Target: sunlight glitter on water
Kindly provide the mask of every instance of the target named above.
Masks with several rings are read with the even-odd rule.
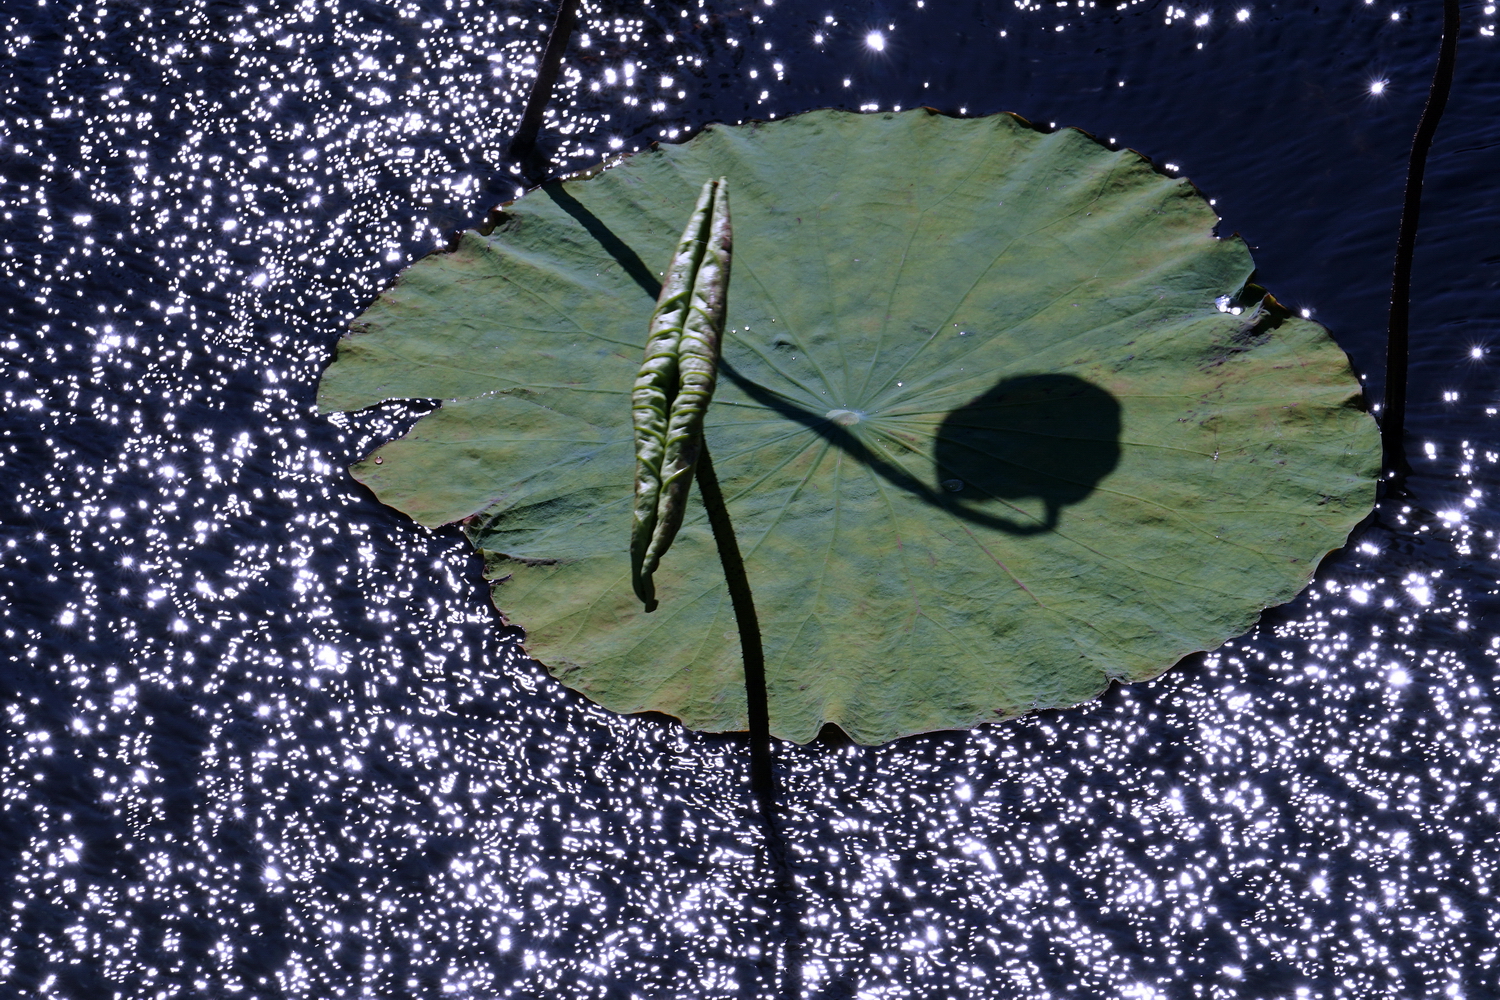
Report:
[[[19,994],[66,996],[772,996],[764,863],[739,743],[602,712],[554,684],[497,622],[462,541],[387,512],[347,478],[346,464],[408,428],[425,407],[394,403],[355,416],[316,417],[312,392],[335,335],[395,271],[514,190],[491,181],[549,20],[549,9],[458,4],[184,6],[182,13],[86,3],[55,27],[10,14],[3,43],[25,92],[8,99],[3,123],[4,307],[5,638],[19,655],[2,703],[8,735],[0,797],[8,871],[0,979]],[[1446,439],[1418,458],[1472,504],[1439,519],[1399,509],[1324,581],[1255,632],[1150,684],[1115,691],[1087,709],[881,748],[779,747],[788,792],[786,821],[803,898],[807,996],[1176,996],[1191,982],[1211,997],[1441,995],[1456,967],[1483,976],[1495,958],[1496,637],[1485,604],[1496,547],[1487,499],[1496,453]],[[811,30],[777,8],[641,7],[628,16],[589,16],[560,93],[561,161],[570,168],[692,128],[699,95],[731,72],[746,95],[736,114],[784,113],[817,66],[789,41]],[[818,13],[816,46],[841,53],[828,90],[853,107],[915,101],[883,92],[866,19]],[[1020,4],[987,45],[1099,22],[1105,10]],[[1248,20],[1171,7],[1162,31],[1204,40]],[[922,11],[896,21],[907,53]]]

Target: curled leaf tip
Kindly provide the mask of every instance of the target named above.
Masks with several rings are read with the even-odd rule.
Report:
[[[706,181],[669,267],[650,323],[644,361],[632,389],[632,413],[636,452],[636,466],[631,551],[633,588],[649,613],[657,607],[652,576],[680,527],[702,443],[703,420],[715,386],[726,305],[732,243],[726,178]]]

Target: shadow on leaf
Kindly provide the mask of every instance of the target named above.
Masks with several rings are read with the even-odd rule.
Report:
[[[875,452],[849,428],[745,377],[724,359],[719,371],[755,401],[805,426],[900,489],[962,519],[1016,535],[1031,535],[1055,530],[1062,507],[1082,502],[1119,463],[1120,405],[1105,389],[1076,376],[1060,374],[1023,375],[1003,380],[982,395],[949,413],[939,428],[933,453],[939,480],[930,486]],[[1022,514],[1011,502],[1031,498],[1041,500],[1045,513],[1040,520],[1017,521],[984,508],[1000,504]]]
[[[1009,501],[1031,498],[1041,499],[1045,509],[1043,525],[1030,531],[1055,529],[1061,508],[1083,501],[1119,462],[1120,405],[1108,391],[1075,376],[1062,374],[1036,374],[1005,379],[974,400],[948,414],[938,431],[934,452],[941,488],[953,498],[950,502],[967,511],[992,500]]]
[[[948,414],[939,428],[933,455],[939,481],[928,485],[876,453],[849,429],[742,375],[725,359],[719,370],[753,399],[812,430],[901,489],[965,520],[1017,535],[1030,535],[1055,530],[1063,507],[1081,502],[1119,461],[1120,404],[1108,391],[1083,379],[1067,374],[1031,374],[1004,379],[979,397]],[[660,293],[660,282],[638,255],[558,182],[542,185],[542,192],[583,227],[653,301]],[[1029,518],[1013,504],[1014,500],[1039,499],[1045,511],[1039,520]],[[994,506],[1006,507],[1027,519],[1018,521],[995,513]]]

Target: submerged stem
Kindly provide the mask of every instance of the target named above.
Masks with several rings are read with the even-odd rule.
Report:
[[[1405,492],[1405,481],[1411,470],[1405,451],[1404,431],[1408,370],[1408,343],[1411,272],[1419,221],[1426,160],[1452,86],[1460,19],[1459,0],[1444,0],[1444,22],[1439,54],[1427,102],[1419,122],[1411,151],[1395,260],[1389,316],[1385,391],[1380,422],[1383,446],[1387,495],[1398,495]]]

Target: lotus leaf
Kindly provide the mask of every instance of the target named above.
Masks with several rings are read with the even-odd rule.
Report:
[[[1088,701],[1112,681],[1144,680],[1247,629],[1263,608],[1290,600],[1372,506],[1379,440],[1345,356],[1322,329],[1246,288],[1254,265],[1241,239],[1214,237],[1215,214],[1191,185],[1073,129],[1044,133],[1011,115],[962,120],[920,110],[893,114],[810,113],[781,121],[712,128],[565,183],[550,183],[504,208],[490,229],[413,265],[359,320],[326,374],[319,399],[324,410],[358,409],[396,396],[440,399],[443,405],[352,471],[383,500],[431,527],[457,521],[484,556],[496,606],[526,630],[526,649],[564,683],[617,712],[657,710],[712,732],[746,728],[745,697],[735,623],[704,510],[695,498],[655,583],[660,610],[645,615],[630,585],[633,456],[630,398],[664,268],[704,181],[724,176],[734,191],[735,263],[717,388],[704,428],[747,566],[763,633],[772,733],[802,743],[831,721],[864,744]]]

